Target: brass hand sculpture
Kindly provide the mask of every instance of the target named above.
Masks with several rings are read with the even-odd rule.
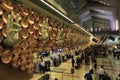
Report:
[[[44,18],[43,23],[41,35],[42,35],[42,39],[45,40],[49,38],[50,32],[51,27],[49,27],[48,20],[48,18]]]
[[[71,32],[71,28],[68,32],[67,37],[67,41],[70,41],[71,37],[70,36]]]
[[[4,38],[4,44],[7,46],[13,46],[19,42],[22,38],[21,30],[22,30],[21,26],[19,24],[19,15],[18,13],[15,19],[15,23],[13,19],[14,17],[14,12],[11,12],[10,16],[9,14],[8,17],[7,30],[7,35],[5,40]]]
[[[62,43],[62,35],[63,29],[59,30],[58,29],[57,40],[56,42],[57,44]]]

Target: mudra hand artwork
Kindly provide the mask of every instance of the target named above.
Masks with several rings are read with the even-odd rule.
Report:
[[[13,19],[14,17],[14,12],[11,12],[10,16],[9,14],[8,17],[7,30],[7,35],[5,40],[4,38],[4,44],[7,46],[13,46],[19,42],[22,38],[21,30],[22,30],[21,26],[19,24],[19,14],[17,14],[15,21],[15,23]]]
[[[70,39],[71,30],[71,28],[68,32],[67,37],[67,41],[70,41],[71,37]]]
[[[56,44],[62,43],[62,36],[61,38],[63,30],[64,29],[60,29],[58,30],[57,39],[56,43],[58,43]]]
[[[43,40],[44,38],[44,40],[49,38],[50,31],[51,27],[49,27],[48,18],[44,18],[43,23],[41,34]]]

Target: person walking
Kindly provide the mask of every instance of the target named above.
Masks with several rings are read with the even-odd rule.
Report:
[[[85,74],[84,79],[87,80],[93,80],[92,76],[93,72],[93,69],[92,69],[87,73]]]

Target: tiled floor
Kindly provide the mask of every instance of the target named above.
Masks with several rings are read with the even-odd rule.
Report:
[[[93,64],[88,65],[84,65],[84,63],[82,64],[80,69],[79,70],[75,69],[75,73],[73,75],[70,73],[72,65],[71,64],[71,60],[66,61],[68,62],[63,63],[58,67],[51,67],[51,70],[54,70],[52,69],[59,71],[57,72],[52,72],[54,71],[48,72],[46,72],[46,74],[50,74],[50,80],[55,80],[53,79],[58,78],[58,80],[84,80],[84,76],[86,72],[87,72],[92,68]],[[109,58],[97,58],[98,66],[99,69],[100,65],[103,65],[106,72],[111,76],[112,80],[116,80],[115,79],[117,76],[119,72],[120,74],[120,60],[116,59],[113,59],[112,56],[107,57]],[[37,80],[42,76],[44,75],[42,74],[34,74],[32,79],[29,80]],[[93,80],[99,80],[98,77],[98,75],[97,74],[93,74]],[[62,69],[63,71],[65,73],[62,73]]]

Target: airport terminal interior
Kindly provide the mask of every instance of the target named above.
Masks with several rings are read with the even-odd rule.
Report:
[[[120,80],[120,25],[119,27],[120,19],[120,0],[0,0],[0,80]]]

